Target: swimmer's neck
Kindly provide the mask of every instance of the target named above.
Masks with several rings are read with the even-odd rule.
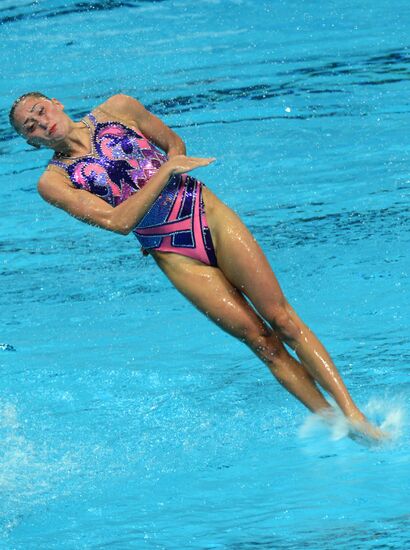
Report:
[[[77,157],[84,156],[92,152],[92,141],[89,128],[83,121],[77,122],[73,121],[70,125],[67,134],[60,140],[55,143],[51,147],[55,152],[56,157]]]

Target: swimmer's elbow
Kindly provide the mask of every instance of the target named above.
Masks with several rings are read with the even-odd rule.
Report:
[[[117,232],[122,235],[129,235],[131,233],[132,229],[131,227],[127,226],[122,226]]]
[[[117,220],[111,218],[111,219],[107,220],[106,225],[106,229],[115,233],[123,235],[127,235],[132,231],[132,227],[124,223]]]

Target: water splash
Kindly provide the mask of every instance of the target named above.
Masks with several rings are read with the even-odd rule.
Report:
[[[26,514],[39,507],[44,506],[58,495],[64,493],[64,482],[77,469],[73,454],[56,451],[31,439],[25,433],[25,421],[20,419],[20,413],[18,407],[15,403],[0,400],[0,492],[2,496],[0,503],[0,539],[7,536],[20,522]]]
[[[371,399],[365,407],[365,412],[369,419],[379,425],[381,429],[389,434],[394,442],[402,436],[405,424],[406,414],[404,399],[396,396],[394,400],[385,398],[383,399],[377,398]]]
[[[304,421],[299,430],[298,435],[302,438],[321,437],[326,435],[333,441],[339,440],[347,436],[349,431],[348,423],[342,413],[334,407],[332,417],[332,422],[330,422],[323,417],[316,414],[310,414]]]
[[[365,414],[370,422],[380,427],[380,429],[388,434],[390,444],[398,440],[402,435],[405,424],[406,410],[404,400],[396,397],[393,404],[392,399],[384,398],[373,398],[365,405],[364,410]],[[327,437],[332,441],[338,441],[348,436],[351,429],[351,426],[339,409],[334,405],[332,409],[331,417],[325,418],[316,414],[311,414],[305,419],[298,432],[299,437],[304,439],[309,438],[316,438]]]

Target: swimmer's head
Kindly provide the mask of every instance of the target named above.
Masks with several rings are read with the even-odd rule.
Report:
[[[64,134],[66,130],[68,117],[63,111],[64,107],[59,101],[53,98],[52,99],[39,92],[29,92],[19,97],[13,104],[9,113],[9,120],[11,125],[18,134],[25,138],[28,144],[36,148],[40,148],[41,146],[52,147]]]

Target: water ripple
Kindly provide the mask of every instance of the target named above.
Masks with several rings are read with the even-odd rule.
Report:
[[[52,7],[44,8],[37,2],[29,2],[24,5],[14,6],[6,8],[0,9],[0,24],[4,24],[13,23],[28,19],[32,20],[59,17],[86,12],[92,13],[98,11],[109,11],[121,8],[136,8],[141,4],[162,2],[165,0],[136,0],[132,1],[116,0],[102,0],[90,2],[74,2],[68,6],[66,1],[61,1],[61,7]]]

